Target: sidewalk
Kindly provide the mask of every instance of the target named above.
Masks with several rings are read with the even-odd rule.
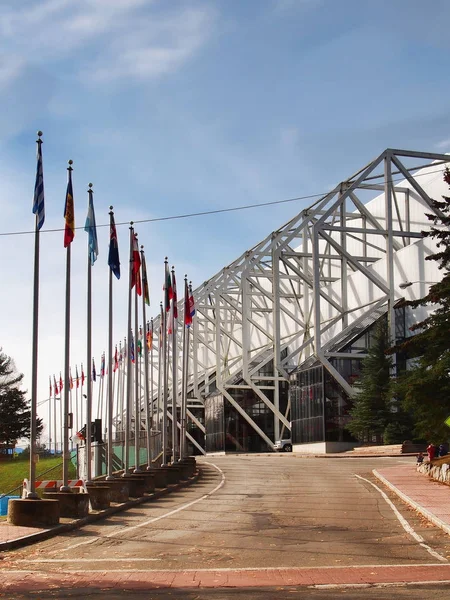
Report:
[[[439,482],[422,473],[417,472],[415,464],[409,465],[400,465],[373,470],[373,474],[386,486],[410,506],[421,514],[427,519],[450,535],[450,486]]]
[[[54,527],[49,528],[27,527],[11,525],[5,521],[0,521],[0,552],[9,550],[21,547],[47,539],[72,530],[80,528],[89,523],[100,520],[109,516],[128,509],[129,508],[155,499],[191,485],[199,480],[200,474],[198,470],[192,477],[177,484],[171,484],[164,488],[135,499],[131,499],[124,503],[114,505],[107,509],[99,511],[92,512],[87,516],[83,518],[75,520],[64,518],[60,518],[60,524]]]

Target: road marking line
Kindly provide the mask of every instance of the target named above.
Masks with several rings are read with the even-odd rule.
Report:
[[[111,538],[124,533],[128,534],[131,531],[158,521],[171,516],[194,505],[199,502],[209,497],[220,489],[224,485],[226,478],[222,470],[216,465],[210,462],[202,461],[202,464],[206,464],[211,466],[218,470],[221,475],[221,482],[210,492],[197,499],[179,507],[169,512],[134,526],[119,529],[116,531],[101,537],[96,537],[87,541],[81,542],[58,551],[59,552],[72,550],[80,546],[93,543],[97,540]]]
[[[387,503],[391,508],[399,521],[406,532],[412,536],[422,547],[434,557],[443,562],[449,562],[446,558],[434,550],[426,544],[424,538],[415,532],[413,528],[404,517],[403,517],[395,506],[385,493],[383,490],[382,490],[375,484],[369,480],[355,474],[355,477],[364,481],[368,483],[374,487],[382,496]]]
[[[75,558],[76,562],[119,562],[121,563],[129,561],[136,562],[141,562],[160,561],[163,559],[157,558],[129,558],[125,557],[123,558],[100,558],[96,559],[84,558]],[[54,563],[52,562],[61,563],[74,563],[74,558],[60,559],[49,559],[43,558],[41,559],[21,559],[13,561],[19,563]]]

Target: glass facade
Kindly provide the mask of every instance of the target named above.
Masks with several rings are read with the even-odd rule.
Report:
[[[229,400],[220,393],[216,392],[205,399],[206,447],[206,452],[268,452],[272,450],[240,412],[233,406]],[[236,387],[226,389],[233,399],[270,439],[274,442],[274,415],[270,409],[253,390]],[[279,409],[282,414],[286,413],[288,398],[288,382],[279,382]],[[260,376],[273,375],[273,364],[271,361],[258,372]],[[273,402],[274,389],[263,389],[263,393],[267,396],[269,402]],[[255,381],[255,385],[266,386],[271,385],[268,380]]]

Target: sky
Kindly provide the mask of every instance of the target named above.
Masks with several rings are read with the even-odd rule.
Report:
[[[246,210],[178,219],[166,217],[272,202],[326,192],[389,147],[442,152],[450,152],[450,80],[447,75],[450,55],[450,3],[446,0],[367,0],[76,0],[2,0],[0,16],[0,306],[0,345],[24,375],[24,389],[31,390],[34,217],[31,211],[36,167],[36,131],[42,129],[46,218],[40,237],[40,281],[38,397],[40,415],[47,416],[48,377],[63,371],[66,253],[63,247],[64,207],[68,159],[72,159],[76,230],[72,248],[70,365],[86,364],[86,289],[87,235],[83,230],[87,211],[88,183],[93,183],[100,252],[93,269],[93,352],[97,365],[108,343],[108,206],[114,206],[123,277],[114,283],[114,338],[117,343],[126,335],[128,284],[128,222],[164,218],[135,225],[140,244],[144,245],[149,272],[151,304],[147,316],[157,316],[162,295],[165,255],[175,267],[179,289],[185,272],[195,288],[313,202],[309,199]]]

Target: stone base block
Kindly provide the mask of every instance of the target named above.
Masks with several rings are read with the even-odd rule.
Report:
[[[110,492],[111,488],[108,486],[97,486],[94,484],[87,484],[86,486],[89,496],[91,510],[104,510],[110,507]]]
[[[136,498],[144,496],[146,489],[146,483],[145,478],[137,474],[127,474],[122,476],[122,480],[126,482],[128,487],[129,497]]]
[[[47,500],[56,500],[59,502],[60,510],[60,517],[77,519],[85,517],[89,514],[89,494],[69,492],[60,492],[45,492],[43,496]]]
[[[147,470],[147,472],[149,472],[153,474],[155,486],[157,488],[165,488],[167,485],[167,476],[164,470],[159,467],[157,468],[152,468]]]
[[[8,505],[7,522],[12,525],[19,526],[43,528],[49,528],[59,524],[60,514],[60,506],[58,501],[49,499],[10,499]]]
[[[110,502],[117,503],[126,503],[129,499],[129,490],[127,482],[118,477],[112,480],[94,480],[92,483],[93,486],[102,487],[108,487],[110,494]]]

